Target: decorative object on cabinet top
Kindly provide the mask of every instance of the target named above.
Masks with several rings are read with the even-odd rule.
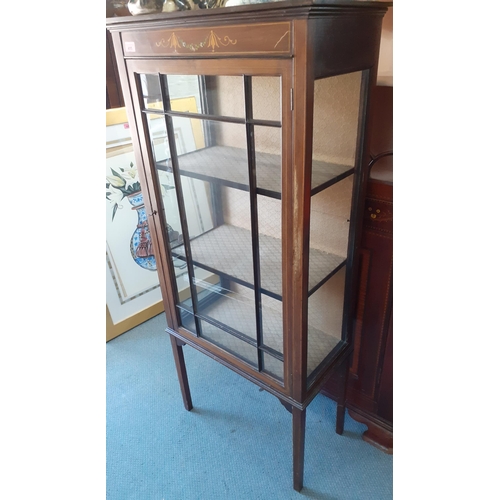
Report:
[[[179,10],[189,10],[206,9],[210,9],[224,7],[225,3],[225,0],[174,0]]]
[[[156,20],[160,18],[166,20],[174,20],[183,25],[181,18],[188,16],[199,16],[201,11],[211,20],[222,20],[226,9],[231,9],[231,12],[237,12],[247,21],[247,12],[266,10],[270,17],[276,11],[280,18],[297,15],[301,10],[303,14],[313,14],[317,12],[338,11],[348,9],[356,9],[360,6],[365,9],[378,10],[382,5],[384,9],[392,6],[392,2],[383,0],[266,0],[220,0],[218,7],[224,7],[223,11],[215,7],[201,8],[191,0],[174,0],[178,8],[178,12],[166,12],[161,10],[147,14],[141,15],[141,19],[148,20]],[[108,28],[116,24],[107,21]],[[137,3],[141,0],[129,0]],[[117,20],[115,16],[111,17],[107,18]],[[162,0],[162,9],[165,2]],[[120,0],[108,0],[120,2]]]
[[[128,8],[131,14],[133,15],[152,14],[162,12],[164,0],[128,0]]]
[[[106,0],[106,17],[123,16],[131,16],[130,12],[128,8],[128,0]]]
[[[232,7],[244,5],[248,5],[266,3],[282,1],[280,0],[226,0],[225,5],[227,7]]]
[[[179,10],[178,7],[174,1],[175,0],[166,0],[163,6],[162,12],[173,12]]]

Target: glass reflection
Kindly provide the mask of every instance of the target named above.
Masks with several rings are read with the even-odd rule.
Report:
[[[312,195],[334,183],[336,179],[352,172],[355,163],[358,131],[361,81],[362,71],[316,80],[314,86],[313,140],[312,161]]]
[[[281,127],[281,77],[252,77],[252,109],[245,105],[244,76],[228,76],[142,75],[143,99],[157,181],[157,189],[161,191],[162,213],[167,228],[169,252],[176,278],[177,306],[181,323],[185,328],[279,380],[283,380],[283,337],[281,265]],[[253,185],[254,165],[256,192],[250,192]],[[252,120],[273,120],[256,125]],[[259,341],[267,352],[258,352]],[[256,281],[259,277],[261,288],[255,291]]]
[[[308,326],[307,371],[308,377],[317,368],[337,345],[342,342],[342,327],[344,296],[345,274],[345,265],[339,272],[334,275],[308,299]]]

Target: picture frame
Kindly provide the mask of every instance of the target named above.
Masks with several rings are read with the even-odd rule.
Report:
[[[133,256],[134,240],[141,237],[141,229],[148,231],[146,226],[138,227],[146,218],[143,204],[133,206],[134,196],[127,196],[117,190],[110,181],[116,180],[114,174],[120,174],[124,177],[136,176],[135,159],[129,128],[125,107],[106,110],[106,279],[106,341],[110,340],[164,311],[154,255],[139,260]],[[138,178],[129,188],[133,192],[132,185],[140,189]]]
[[[107,200],[106,213],[106,341],[109,341],[155,316],[162,313],[164,309],[154,255],[151,246],[147,224],[147,216],[142,199],[142,195],[135,165],[135,157],[125,108],[106,109],[106,196]],[[175,131],[176,139],[186,147],[185,153],[204,146],[204,135],[198,120],[187,120]],[[165,154],[167,150],[162,134],[161,115],[152,116],[151,130],[154,150],[161,154]],[[181,111],[199,112],[195,95],[173,99],[171,103],[172,109]],[[160,172],[160,176],[167,174]]]

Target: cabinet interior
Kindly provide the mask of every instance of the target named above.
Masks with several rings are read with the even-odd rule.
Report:
[[[177,310],[182,326],[281,382],[283,378],[283,333],[282,244],[282,93],[286,92],[280,76],[227,76],[142,74],[140,78],[144,105],[142,111],[146,118],[150,134],[158,182],[162,195],[165,222],[168,228],[170,250],[176,277]],[[314,84],[314,106],[312,135],[308,317],[308,352],[307,373],[311,377],[326,358],[342,341],[343,298],[359,114],[361,75],[360,71],[316,80]],[[179,175],[173,175],[175,162]],[[185,237],[186,229],[189,235],[187,246]]]

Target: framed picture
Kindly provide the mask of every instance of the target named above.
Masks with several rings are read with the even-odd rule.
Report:
[[[125,108],[106,110],[106,303],[106,341],[110,340],[162,312],[163,306],[155,258],[152,247],[147,220],[147,216],[143,202]],[[182,120],[174,130],[178,144],[182,146],[180,154],[185,154],[204,146],[204,138],[198,122],[194,120]],[[157,160],[170,158],[170,154],[166,140],[166,131],[163,116],[151,116],[150,129],[153,146]],[[164,203],[169,204],[177,203],[170,173],[158,170],[159,181],[165,193]],[[177,110],[198,112],[197,101],[194,96],[172,99],[172,108]],[[185,282],[185,267],[180,262],[176,269],[180,281]],[[192,182],[183,178],[183,185],[186,190],[186,196],[197,195],[190,186],[184,186],[185,182]],[[201,219],[206,216],[201,211],[192,220]],[[180,222],[173,220],[171,225],[180,230]]]
[[[147,224],[147,220],[135,164],[135,159],[125,107],[106,110],[106,291],[106,341],[110,340],[163,311],[163,306],[155,259],[151,246]]]

